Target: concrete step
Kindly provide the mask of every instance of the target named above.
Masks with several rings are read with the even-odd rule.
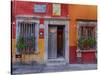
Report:
[[[52,66],[61,65],[65,65],[66,63],[65,59],[49,59],[47,63],[47,66]]]

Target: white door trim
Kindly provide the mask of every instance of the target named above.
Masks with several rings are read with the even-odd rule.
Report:
[[[44,37],[45,41],[45,48],[44,61],[46,65],[48,62],[48,26],[49,24],[53,24],[56,25],[54,24],[59,25],[65,25],[65,62],[68,63],[69,63],[69,24],[67,19],[45,19],[44,24],[45,28],[44,26],[44,35],[45,39]]]

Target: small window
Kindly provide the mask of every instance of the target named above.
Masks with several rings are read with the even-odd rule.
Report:
[[[18,29],[17,27],[18,30],[17,35],[18,33],[17,40],[17,50],[21,53],[34,53],[37,49],[37,42],[38,38],[37,40],[38,36],[37,37],[38,32],[36,26],[37,28],[37,24],[32,22],[18,22]]]
[[[78,22],[78,48],[80,48],[80,50],[85,50],[96,49],[96,23],[94,22]]]

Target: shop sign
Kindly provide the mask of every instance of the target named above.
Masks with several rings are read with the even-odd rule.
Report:
[[[35,4],[34,7],[34,12],[37,13],[45,13],[46,11],[46,4]]]

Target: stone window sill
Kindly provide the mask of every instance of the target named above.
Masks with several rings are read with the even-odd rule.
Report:
[[[77,52],[97,52],[97,50],[93,49],[89,50],[77,50]]]

